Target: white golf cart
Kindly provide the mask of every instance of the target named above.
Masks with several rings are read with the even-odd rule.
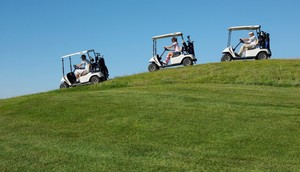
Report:
[[[188,44],[184,41],[183,34],[180,32],[175,32],[177,33],[173,33],[156,36],[153,37],[153,57],[150,59],[148,69],[151,72],[158,70],[161,68],[164,68],[173,66],[182,65],[186,66],[193,65],[197,60],[195,57],[193,41],[190,40],[190,36],[186,37],[188,38]],[[157,40],[160,39],[174,37],[178,37],[179,35],[182,39],[182,45],[180,54],[177,56],[173,56],[170,60],[168,65],[165,65],[161,60],[163,55],[166,51],[170,51],[170,50],[165,48],[162,54],[160,55],[157,54]]]
[[[85,51],[77,52],[75,53],[62,56],[62,70],[63,76],[61,80],[60,88],[67,88],[76,86],[84,84],[93,84],[101,82],[107,80],[109,75],[108,72],[103,56],[100,55],[100,53],[97,53],[93,50],[87,50]],[[75,72],[78,68],[76,65],[72,65],[72,58],[77,57],[79,60],[81,55],[86,55],[87,59],[89,59],[90,63],[89,69],[90,69],[88,73],[84,75],[79,77],[79,83],[76,79]],[[66,66],[69,66],[69,71],[66,75],[65,72],[65,60],[67,60],[68,58],[69,64]]]
[[[228,37],[228,41],[227,48],[226,48],[222,51],[223,55],[221,59],[222,62],[225,61],[239,60],[250,59],[254,59],[259,60],[268,59],[270,58],[272,54],[270,48],[270,39],[269,34],[263,31],[261,31],[261,26],[259,25],[256,25],[252,26],[242,26],[232,27],[228,28],[229,33]],[[258,39],[258,41],[255,47],[251,49],[246,50],[241,57],[235,51],[240,44],[244,42],[241,38],[237,46],[234,49],[232,45],[231,46],[231,41],[232,31],[241,31],[244,30],[252,31],[257,34],[256,35]]]

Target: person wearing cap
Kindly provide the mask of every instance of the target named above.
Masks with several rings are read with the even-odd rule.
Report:
[[[241,38],[240,40],[244,43],[242,47],[241,46],[239,53],[237,54],[241,57],[243,54],[243,52],[249,49],[255,48],[257,44],[257,38],[255,37],[253,32],[249,32],[249,38]]]
[[[87,60],[85,55],[83,55],[81,56],[82,62],[79,64],[75,65],[76,67],[76,69],[74,73],[75,73],[76,79],[78,82],[78,78],[81,76],[84,76],[85,75],[89,72],[90,66],[90,62]]]

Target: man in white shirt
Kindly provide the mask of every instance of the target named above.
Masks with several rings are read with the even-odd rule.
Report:
[[[255,48],[255,47],[257,44],[257,38],[255,37],[253,32],[250,32],[249,34],[249,38],[244,38],[240,39],[242,40],[244,44],[243,45],[240,49],[239,53],[238,54],[241,58],[242,56],[244,51],[249,50],[247,49]]]
[[[76,80],[78,80],[79,77],[82,76],[86,75],[89,71],[90,67],[90,62],[87,60],[85,55],[82,55],[81,57],[82,61],[81,63],[76,65],[77,69],[75,71]]]

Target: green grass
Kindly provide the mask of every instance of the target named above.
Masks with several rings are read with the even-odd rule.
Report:
[[[152,73],[145,73],[117,78],[100,84],[54,91],[9,99],[0,100],[0,171],[298,171],[300,167],[300,60],[264,60],[209,64],[163,70]]]

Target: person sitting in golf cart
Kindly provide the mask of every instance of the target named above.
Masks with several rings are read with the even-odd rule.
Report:
[[[82,61],[80,64],[75,65],[76,70],[75,71],[76,80],[78,80],[79,77],[82,76],[86,75],[89,71],[90,67],[90,62],[86,59],[86,55],[82,55],[81,57]]]
[[[172,40],[172,45],[168,46],[164,46],[165,49],[170,49],[174,47],[174,48],[173,52],[169,52],[167,56],[165,61],[163,62],[166,66],[170,60],[171,57],[180,55],[180,49],[178,44],[177,39],[176,37],[172,37],[171,42]]]
[[[252,49],[256,47],[257,45],[257,38],[255,37],[253,32],[249,32],[249,38],[241,38],[240,40],[244,43],[242,47],[241,46],[239,53],[237,54],[241,57],[243,56],[243,52],[249,49]]]

